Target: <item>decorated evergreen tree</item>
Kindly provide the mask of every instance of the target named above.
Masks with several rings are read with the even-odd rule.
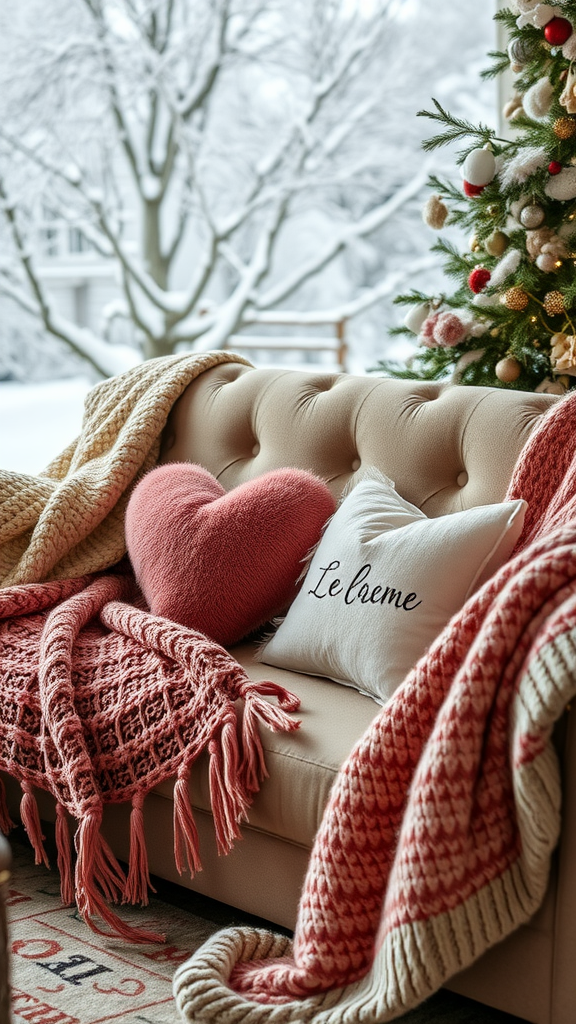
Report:
[[[461,252],[443,237],[432,248],[441,255],[446,273],[458,282],[453,294],[430,296],[415,290],[394,300],[410,307],[397,333],[417,334],[420,346],[405,369],[382,361],[376,368],[398,377],[437,380],[452,372],[460,383],[562,393],[576,384],[576,0],[562,0],[553,6],[533,0],[515,0],[495,17],[505,24],[510,40],[507,52],[491,52],[492,65],[483,74],[493,78],[511,67],[515,75],[515,92],[503,111],[514,130],[509,138],[500,138],[493,129],[453,117],[434,99],[435,110],[418,112],[443,126],[441,132],[423,143],[427,151],[461,139],[466,145],[457,156],[462,168],[462,187],[431,177],[434,194],[426,201],[424,221],[438,231],[450,223],[471,231],[470,252]]]

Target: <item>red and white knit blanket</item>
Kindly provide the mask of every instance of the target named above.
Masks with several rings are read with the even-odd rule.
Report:
[[[142,611],[134,579],[129,572],[10,587],[0,591],[0,769],[21,782],[21,816],[36,853],[36,862],[47,861],[33,786],[51,792],[57,800],[56,839],[64,902],[74,902],[91,927],[135,941],[157,941],[161,937],[127,927],[109,905],[111,901],[147,902],[149,884],[142,805],[148,791],[163,780],[174,778],[175,859],[178,870],[199,870],[198,839],[189,799],[188,782],[191,768],[203,749],[209,752],[209,783],[218,849],[225,854],[239,835],[239,824],[265,771],[258,721],[274,730],[292,730],[300,724],[286,713],[297,709],[298,699],[273,682],[254,682],[224,649],[200,633]],[[131,802],[129,871],[126,878],[100,831],[104,803]],[[0,827],[6,832],[11,828],[4,788],[0,781]],[[73,873],[68,814],[79,823],[74,838],[77,856]],[[240,728],[235,702],[243,700],[244,712]],[[263,697],[276,696],[276,705]]]
[[[551,729],[576,691],[576,393],[557,404],[525,446],[507,496],[528,500],[528,518],[515,557],[457,614],[368,729],[340,771],[315,842],[300,903],[294,942],[261,930],[235,929],[216,934],[175,975],[174,990],[181,1017],[190,1022],[261,1024],[335,1024],[361,1020],[383,1022],[403,1014],[529,918],[538,909],[547,885],[550,857],[560,831],[560,783],[557,759],[551,743]]]

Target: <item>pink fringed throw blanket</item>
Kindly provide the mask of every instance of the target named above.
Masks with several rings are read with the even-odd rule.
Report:
[[[21,782],[21,815],[39,861],[47,862],[33,787],[51,791],[57,800],[56,841],[64,902],[76,902],[81,913],[96,931],[105,924],[108,932],[135,941],[157,941],[161,937],[126,927],[110,906],[110,901],[146,902],[149,884],[142,807],[145,794],[164,779],[174,778],[175,859],[178,871],[200,869],[197,836],[187,786],[192,766],[202,751],[208,750],[210,791],[218,849],[225,854],[239,835],[239,824],[265,771],[257,721],[275,730],[291,730],[299,724],[286,713],[297,709],[298,699],[273,683],[251,681],[229,653],[202,634],[150,614],[138,607],[137,590],[131,575],[104,574],[63,581],[21,585],[0,590],[0,769]],[[129,872],[126,878],[100,832],[103,804],[131,801]],[[11,826],[1,782],[0,827],[6,832]],[[79,823],[75,834],[76,860],[73,874],[69,815]],[[234,702],[245,704],[240,728]],[[273,694],[278,704],[264,700]]]
[[[538,907],[546,890],[550,858],[560,830],[560,784],[557,757],[550,742],[553,725],[576,690],[576,394],[555,405],[527,444],[518,463],[507,497],[528,500],[528,517],[516,556],[457,614],[373,722],[340,771],[315,842],[300,904],[294,941],[259,930],[235,929],[214,935],[174,976],[177,1007],[187,1022],[257,1024],[341,1024],[358,1021],[384,1022],[404,1013],[529,918]]]

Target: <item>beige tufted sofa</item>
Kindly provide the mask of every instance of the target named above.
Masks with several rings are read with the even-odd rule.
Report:
[[[336,496],[359,466],[374,465],[394,480],[399,492],[431,517],[503,499],[519,451],[554,399],[549,396],[368,377],[258,369],[232,363],[212,368],[192,383],[175,406],[164,435],[161,461],[192,461],[204,465],[227,489],[277,467],[298,466],[324,477]],[[151,872],[286,927],[294,926],[299,895],[311,848],[336,772],[379,708],[369,697],[327,680],[295,674],[255,663],[250,642],[234,647],[233,653],[254,678],[274,678],[301,697],[302,728],[291,734],[263,734],[269,777],[263,784],[243,828],[243,839],[227,857],[217,857],[211,821],[206,764],[193,774],[192,791],[204,869],[192,880],[176,875],[172,851],[172,785],[162,784],[146,799],[144,811]],[[576,787],[566,788],[563,835],[545,904],[531,922],[450,983],[452,989],[538,1024],[574,1024],[576,1016]],[[128,858],[128,808],[119,806],[107,808],[106,832],[116,854]],[[566,776],[576,776],[576,745],[573,722],[567,714],[557,733]]]

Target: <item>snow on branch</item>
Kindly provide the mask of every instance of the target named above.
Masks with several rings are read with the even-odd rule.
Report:
[[[321,271],[353,240],[368,235],[380,227],[407,202],[419,192],[427,181],[430,166],[425,162],[420,170],[406,185],[399,189],[389,200],[372,210],[355,224],[347,225],[335,234],[334,238],[317,254],[301,265],[270,289],[259,297],[256,303],[257,308],[262,309],[273,307],[290,295],[307,280]]]
[[[324,309],[303,311],[299,310],[270,310],[262,313],[249,310],[242,317],[242,327],[260,323],[277,326],[288,325],[316,326],[351,319],[398,290],[408,278],[412,279],[413,275],[436,265],[437,261],[433,254],[415,260],[408,266],[394,273],[388,274],[378,285],[362,291],[355,299]]]

